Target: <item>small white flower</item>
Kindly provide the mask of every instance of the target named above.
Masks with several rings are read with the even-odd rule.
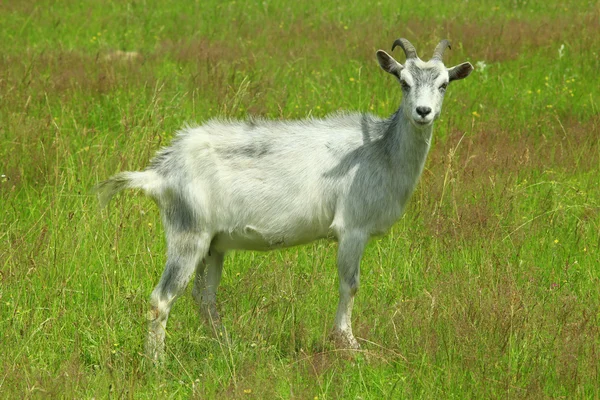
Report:
[[[564,54],[564,50],[565,46],[563,43],[558,50],[558,56],[560,60],[562,58]]]
[[[477,61],[476,64],[477,69],[481,72],[483,72],[487,67],[487,63],[486,65],[485,61]]]

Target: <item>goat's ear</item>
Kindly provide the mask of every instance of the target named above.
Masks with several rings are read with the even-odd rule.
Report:
[[[449,81],[451,81],[463,79],[470,75],[470,74],[475,68],[468,62],[463,63],[448,69]]]
[[[382,50],[378,50],[376,53],[377,59],[379,64],[383,70],[393,75],[398,79],[400,79],[400,73],[404,67],[393,58],[389,54]]]

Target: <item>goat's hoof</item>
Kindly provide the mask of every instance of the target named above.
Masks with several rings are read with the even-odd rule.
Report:
[[[206,326],[210,329],[212,334],[218,341],[226,343],[230,343],[230,339],[225,328],[224,327],[221,322],[221,318],[215,308],[208,308],[200,307],[200,313],[202,318]]]
[[[159,365],[164,361],[165,353],[165,333],[164,328],[161,324],[156,322],[156,318],[151,320],[145,345],[145,352],[149,360],[151,360],[155,365]],[[148,315],[149,318],[155,315],[151,310]]]
[[[156,343],[146,343],[146,354],[147,358],[151,361],[153,365],[157,366],[161,365],[164,361],[165,357],[164,346],[156,346]]]
[[[231,338],[224,326],[221,324],[220,320],[216,320],[207,320],[207,324],[210,329],[213,336],[217,341],[228,346],[231,345]]]
[[[331,334],[331,338],[335,345],[337,349],[342,349],[357,350],[361,348],[358,342],[350,331],[345,331],[334,329]]]
[[[200,313],[202,319],[206,325],[212,329],[213,333],[216,333],[221,330],[222,326],[220,316],[216,310],[212,310],[201,308]]]

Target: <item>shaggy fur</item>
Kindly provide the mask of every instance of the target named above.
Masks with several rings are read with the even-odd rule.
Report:
[[[340,298],[334,326],[334,337],[343,347],[358,348],[350,322],[353,299],[359,284],[359,265],[365,245],[370,237],[386,232],[400,216],[422,172],[431,141],[433,122],[439,115],[446,86],[451,80],[465,78],[473,68],[468,62],[448,70],[438,58],[425,63],[416,57],[408,58],[404,67],[381,49],[376,55],[382,68],[396,77],[402,86],[404,101],[391,117],[382,119],[369,114],[341,113],[324,118],[295,121],[273,121],[258,119],[243,121],[211,120],[200,126],[183,128],[169,147],[161,149],[144,172],[123,172],[98,185],[97,190],[102,205],[106,205],[114,194],[125,188],[139,188],[156,201],[161,210],[168,246],[167,263],[161,279],[152,294],[147,350],[153,359],[160,359],[164,350],[165,327],[171,306],[196,272],[193,295],[205,316],[215,325],[220,319],[216,309],[216,294],[221,275],[224,254],[232,249],[265,250],[297,245],[322,238],[333,238],[339,242],[338,267],[340,282]]]

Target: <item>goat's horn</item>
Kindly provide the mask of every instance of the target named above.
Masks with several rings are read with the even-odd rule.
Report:
[[[402,38],[395,40],[392,47],[392,51],[394,50],[396,46],[400,46],[404,51],[407,59],[414,58],[418,58],[416,50],[412,44],[406,39]]]
[[[436,59],[437,60],[442,61],[443,57],[443,55],[446,49],[451,49],[451,45],[449,41],[445,39],[444,39],[436,46],[432,59]]]

